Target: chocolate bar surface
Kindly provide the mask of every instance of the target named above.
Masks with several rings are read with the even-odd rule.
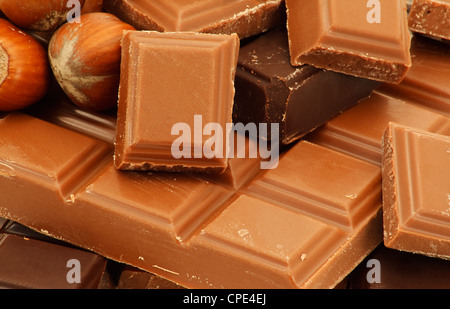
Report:
[[[331,133],[343,133],[343,143],[332,149],[337,144],[305,141],[290,142],[281,155],[277,169],[262,171],[258,166],[262,158],[229,160],[226,171],[219,175],[179,173],[122,171],[115,168],[113,159],[116,124],[114,117],[82,111],[55,98],[53,94],[24,113],[0,113],[0,244],[10,244],[2,251],[5,257],[19,242],[10,240],[20,240],[20,249],[41,241],[42,234],[53,237],[46,245],[52,247],[61,241],[67,241],[133,267],[124,267],[119,280],[120,288],[137,287],[150,288],[161,284],[151,274],[136,271],[136,267],[160,275],[186,287],[199,288],[312,288],[335,287],[340,282],[346,283],[352,270],[382,241],[381,180],[379,161],[381,145],[378,128],[388,120],[394,119],[435,132],[445,133],[450,128],[447,117],[386,96],[386,100],[375,100],[346,120],[355,121],[355,126],[336,122],[330,126],[338,129]],[[370,148],[376,160],[366,160],[366,155],[355,156],[354,145]],[[20,221],[40,233],[22,233],[22,227],[4,220],[1,216]],[[371,112],[385,116],[371,121]],[[256,148],[251,140],[246,139],[245,147]],[[271,56],[254,59],[265,63]],[[14,272],[10,279],[22,276],[21,272]],[[86,287],[89,280],[82,280],[82,287]],[[350,108],[337,118],[349,113]],[[42,255],[51,251],[44,248]]]
[[[404,0],[388,0],[376,1],[370,7],[368,1],[352,0],[320,0],[316,1],[302,0],[286,0],[290,52],[292,65],[298,65],[307,63],[318,67],[352,75],[385,82],[398,83],[402,80],[409,69],[411,62],[409,51],[410,45],[410,36],[407,24],[406,4]]]
[[[448,17],[450,13],[450,0],[414,0],[412,4],[411,10],[408,21],[409,27],[411,31],[427,35],[439,39],[450,40],[450,21]]]
[[[376,90],[389,95],[426,108],[444,115],[450,117],[450,52],[449,45],[420,35],[415,34],[412,39],[411,53],[412,61],[412,66],[405,78],[399,85],[388,84],[384,84]]]
[[[139,30],[174,31],[190,31],[210,33],[227,34],[235,33],[242,39],[261,33],[283,24],[285,20],[285,9],[283,0],[176,0],[172,1],[158,0],[107,0],[103,5],[106,11],[114,14]]]
[[[286,29],[276,29],[253,40],[241,47],[239,57],[235,80],[236,94],[233,112],[233,122],[238,123],[266,123],[279,125],[280,144],[288,144],[294,142],[323,124],[343,111],[355,105],[361,100],[369,96],[374,88],[378,86],[378,82],[346,75],[321,69],[308,65],[295,67],[290,64],[289,54],[288,37]],[[265,132],[259,134],[264,138],[271,139],[270,130],[266,136],[262,136]]]
[[[390,122],[396,122],[404,125],[417,127],[428,131],[446,135],[450,135],[450,120],[445,116],[388,96],[375,91],[369,98],[326,123],[325,125],[306,137],[306,139],[318,144],[335,149],[380,166],[382,165],[382,139],[386,128]]]
[[[450,259],[450,172],[450,137],[432,133],[394,123],[390,123],[383,138],[383,194],[384,232],[384,242],[387,247],[446,259]]]
[[[120,80],[115,157],[115,165],[117,169],[142,170],[178,171],[190,170],[214,172],[223,172],[227,167],[228,156],[227,133],[227,124],[232,124],[232,111],[234,99],[234,79],[239,48],[239,38],[235,35],[224,35],[185,33],[166,33],[139,31],[129,31],[124,36],[122,46],[121,82]],[[217,140],[209,151],[206,144],[212,137],[203,133],[208,122],[218,125],[213,131]],[[180,138],[182,143],[173,146]]]
[[[190,174],[128,172],[115,170],[112,160],[111,145],[92,137],[19,113],[11,113],[0,119],[0,158],[1,174],[0,181],[0,215],[17,219],[36,230],[91,250],[116,261],[123,262],[162,276],[185,287],[219,288],[224,287],[332,287],[341,281],[381,240],[381,175],[378,167],[311,143],[301,142],[282,156],[279,163],[280,170],[269,170],[237,191]],[[330,180],[328,163],[339,162],[335,176],[348,175],[348,180],[324,197],[319,197],[321,177]],[[300,169],[313,164],[323,169],[323,173],[311,170],[316,179],[309,189],[317,191],[317,197],[311,196],[308,188],[301,189],[307,182],[306,176],[296,173],[284,180],[279,176],[286,170]],[[261,193],[261,189],[274,181],[271,192],[280,192],[269,197]],[[44,145],[56,149],[64,145],[65,152],[50,152],[42,157]],[[299,155],[303,157],[302,166],[292,166]],[[73,146],[64,144],[60,140],[75,141]],[[30,141],[40,142],[31,146]],[[93,168],[93,160],[99,164]],[[23,189],[31,194],[24,195]],[[21,189],[15,190],[18,183]]]

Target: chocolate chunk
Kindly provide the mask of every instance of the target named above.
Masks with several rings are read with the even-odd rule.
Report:
[[[173,173],[150,173],[117,171],[113,165],[111,153],[102,151],[104,142],[23,114],[11,113],[0,121],[0,165],[2,169],[0,180],[1,215],[15,218],[36,230],[91,250],[113,260],[126,263],[163,277],[185,287],[334,287],[381,241],[381,194],[380,171],[378,167],[328,149],[305,142],[298,143],[282,156],[277,169],[264,171],[238,190],[209,182],[199,176]],[[325,181],[335,183],[335,190],[323,196],[319,185]],[[74,166],[78,167],[79,181],[72,180],[67,171]],[[288,178],[279,178],[288,171],[303,169],[302,173],[290,173]],[[50,147],[55,150],[43,156],[42,147]],[[85,169],[93,160],[99,163],[96,168]],[[318,167],[305,173],[304,167]],[[15,190],[17,182],[22,189]],[[267,184],[271,185],[268,191],[264,189]],[[62,143],[71,140],[73,145]],[[23,190],[31,194],[24,195]]]
[[[234,96],[234,78],[239,48],[239,41],[237,35],[223,35],[184,33],[166,33],[135,31],[126,33],[123,40],[121,73],[116,140],[115,162],[116,168],[126,170],[191,171],[223,172],[227,167],[228,156],[227,149],[228,132],[227,128],[232,122],[232,112]],[[208,133],[204,134],[206,127],[211,123],[217,125]],[[213,145],[209,145],[210,139],[215,139]]]
[[[387,247],[450,260],[450,172],[450,137],[400,125],[395,123],[390,123],[383,137],[383,200],[384,226],[384,242]]]
[[[236,74],[236,94],[233,115],[233,122],[238,123],[274,123],[279,125],[280,144],[288,144],[293,142],[312,131],[343,111],[354,105],[371,94],[372,90],[378,86],[378,82],[368,80],[316,68],[309,65],[298,67],[291,66],[289,58],[288,37],[285,29],[278,29],[265,34],[241,47]],[[271,130],[260,133],[261,137],[271,140]]]
[[[406,4],[404,0],[376,1],[371,4],[366,1],[356,0],[286,0],[286,4],[288,15],[287,23],[291,61],[292,65],[309,64],[314,66],[347,74],[392,83],[399,83],[404,77],[411,65],[411,60],[409,52],[411,40],[407,23]]]
[[[242,39],[264,32],[285,23],[286,18],[284,2],[280,0],[234,0],[230,1],[214,0],[173,0],[169,1],[163,0],[106,0],[103,5],[106,11],[114,14],[139,30],[152,30],[172,32],[189,31],[224,34],[230,34],[235,33]]]
[[[450,40],[450,21],[448,17],[450,13],[450,1],[446,0],[415,0],[412,4],[408,22],[411,31],[427,35],[437,39]]]

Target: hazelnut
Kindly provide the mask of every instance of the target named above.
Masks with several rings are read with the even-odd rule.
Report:
[[[135,30],[132,26],[123,22],[112,14],[101,12],[95,12],[80,16],[80,23],[67,23],[61,26],[53,35],[50,40],[48,53],[51,67],[55,77],[64,91],[72,101],[81,108],[93,111],[100,111],[109,109],[117,106],[118,90],[120,78],[121,40],[125,30]]]
[[[43,31],[53,31],[68,20],[68,14],[72,16],[71,11],[78,9],[80,10],[86,0],[0,0],[0,9],[10,21],[24,30]]]
[[[50,70],[46,51],[42,45],[31,36],[5,19],[0,19],[0,111],[11,111],[21,109],[30,105],[41,99],[47,92],[50,82]]]

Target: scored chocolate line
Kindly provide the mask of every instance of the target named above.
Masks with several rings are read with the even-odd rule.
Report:
[[[358,206],[353,208],[350,213],[346,210],[340,209],[338,204],[334,202],[298,189],[293,188],[288,185],[271,180],[261,180],[245,191],[249,195],[254,196],[267,201],[276,202],[292,210],[293,209],[318,220],[330,223],[346,231],[351,231],[359,222],[359,218],[354,220],[352,215],[368,208],[374,208],[382,205],[376,202],[376,197],[381,194],[381,185],[367,192],[364,192],[363,198],[360,196],[349,196],[348,199],[357,199]],[[273,197],[273,192],[283,192],[282,197],[278,198]]]
[[[39,151],[31,148],[28,150],[24,149],[18,154],[12,153],[10,158],[5,160],[1,160],[0,166],[3,171],[1,175],[6,178],[23,177],[31,182],[42,181],[51,186],[58,192],[61,199],[66,202],[73,202],[76,197],[77,192],[99,173],[104,166],[106,162],[110,161],[113,153],[113,149],[111,145],[65,128],[55,126],[54,124],[20,113],[12,113],[4,120],[6,125],[14,121],[21,122],[30,129],[29,135],[22,138],[34,139],[34,131],[39,132],[39,128],[44,132],[48,132],[51,128],[55,128],[68,140],[72,140],[78,142],[84,142],[85,148],[79,149],[70,158],[54,157],[60,154],[53,154],[53,158],[44,153],[40,154],[42,157],[32,158],[28,156],[28,151]],[[50,145],[55,144],[50,140],[52,136],[43,135],[40,139]],[[48,168],[53,168],[44,174],[39,168],[44,161]],[[35,164],[39,169],[33,170],[27,167],[28,164]],[[60,160],[59,166],[53,166],[56,164],[50,161],[55,159]],[[15,149],[16,145],[10,144],[11,149]],[[5,145],[4,151],[8,151],[8,145]],[[45,151],[45,144],[41,151]]]
[[[231,196],[232,192],[218,185],[212,184],[204,180],[183,174],[167,174],[136,172],[125,172],[117,171],[111,164],[105,170],[105,175],[101,175],[97,178],[102,182],[107,179],[117,177],[121,179],[120,183],[132,187],[137,180],[145,181],[145,187],[136,190],[134,194],[139,194],[139,190],[146,190],[151,192],[153,186],[164,191],[164,200],[159,200],[163,193],[159,192],[149,204],[143,204],[145,197],[140,198],[136,201],[130,201],[128,197],[110,196],[107,187],[94,181],[87,187],[81,198],[82,202],[105,207],[120,214],[124,213],[141,221],[153,222],[158,225],[168,227],[176,236],[176,240],[180,243],[188,243],[190,238],[198,232],[222,207]],[[183,205],[167,205],[167,211],[160,209],[161,205],[156,208],[156,204],[169,203],[183,203]],[[170,201],[171,196],[178,200]],[[180,178],[180,185],[175,181]]]
[[[450,54],[446,44],[441,42],[420,36],[414,35],[412,39],[411,55],[412,61],[412,67],[401,83],[397,85],[383,84],[377,91],[387,94],[406,101],[432,110],[441,113],[446,116],[450,116],[450,85],[448,78],[450,75]]]
[[[342,229],[349,231],[349,226],[347,222],[348,218],[345,217],[346,212],[343,210],[338,208],[339,206],[331,201],[326,200],[309,194],[309,193],[294,189],[285,184],[269,180],[261,180],[251,187],[247,193],[249,195],[272,202],[277,202],[289,209],[298,211],[314,218],[324,220],[338,226]],[[272,196],[274,192],[282,192],[282,198],[275,199]],[[327,210],[327,208],[333,209],[333,211]]]
[[[420,126],[428,131],[445,135],[450,135],[450,120],[440,114],[399,100],[379,93],[375,93],[372,98],[350,109],[347,114],[338,116],[310,135],[307,139],[317,144],[325,146],[353,156],[373,164],[381,166],[381,146],[382,132],[390,121],[408,124],[416,123],[416,126]],[[368,129],[364,129],[361,125],[363,119],[366,120]],[[375,136],[376,130],[380,132],[380,137]],[[357,124],[355,127],[349,124],[354,122]],[[405,118],[401,117],[404,112]]]
[[[90,181],[100,174],[103,169],[107,166],[111,159],[113,153],[110,147],[104,147],[104,145],[96,145],[88,150],[87,152],[81,154],[65,167],[61,174],[57,175],[45,175],[22,166],[14,162],[7,161],[6,163],[1,163],[4,161],[0,159],[0,164],[10,168],[10,175],[4,175],[0,173],[3,177],[16,177],[22,175],[28,175],[26,178],[42,181],[50,185],[55,185],[56,183],[59,187],[58,192],[62,201],[72,203],[75,201],[77,194],[89,185]]]
[[[324,128],[319,132],[314,132],[313,135],[317,134],[318,140],[314,136],[312,139],[313,142],[352,156],[365,161],[369,163],[381,166],[381,151],[379,145],[372,142],[368,139],[364,138],[364,136],[352,133],[348,131],[340,129],[329,124],[326,124]]]
[[[139,47],[143,45],[157,45],[182,47],[184,46],[193,47],[201,49],[209,49],[218,51],[218,55],[215,60],[216,78],[214,82],[215,85],[213,110],[212,110],[214,117],[213,121],[225,125],[228,119],[223,119],[227,117],[231,119],[231,109],[226,115],[222,115],[226,103],[223,99],[223,94],[220,86],[224,78],[230,78],[230,84],[226,83],[227,89],[222,91],[229,93],[232,83],[232,79],[235,73],[232,70],[228,75],[224,68],[231,67],[231,63],[225,63],[225,54],[224,45],[231,42],[228,40],[224,40],[224,36],[208,35],[202,35],[202,41],[194,39],[200,34],[188,33],[184,36],[170,37],[170,33],[166,36],[152,36],[152,40],[148,41],[147,34],[152,32],[144,32],[142,33],[132,33],[135,40],[131,40],[130,46],[130,50],[139,51]],[[141,144],[132,148],[135,152],[127,159],[138,159],[141,151],[143,156],[146,154],[144,150],[152,150],[158,154],[171,153],[171,145],[155,145]],[[133,99],[128,102],[130,106],[130,114],[126,117],[131,117],[137,113],[136,109],[139,108],[135,103]],[[128,122],[127,136],[127,140],[131,143],[133,139],[133,122]],[[133,86],[129,95],[131,99],[137,97]],[[138,72],[136,71],[129,82],[136,81]],[[138,60],[142,58],[137,57]],[[131,64],[133,65],[133,58]]]
[[[322,267],[333,267],[332,265],[328,266],[322,266],[330,259],[332,259],[333,255],[341,248],[349,236],[340,232],[335,231],[333,232],[323,230],[323,233],[316,235],[309,240],[308,246],[302,249],[312,254],[303,255],[303,260],[301,255],[299,260],[293,262],[290,268],[292,269],[293,274],[293,278],[296,282],[297,286],[301,287],[305,283],[306,279],[310,278],[316,271]],[[308,264],[304,263],[308,261]]]
[[[331,47],[336,48],[341,48],[353,51],[355,47],[354,44],[355,41],[364,42],[365,49],[359,55],[360,57],[370,59],[365,55],[368,48],[371,53],[378,51],[376,47],[381,46],[385,48],[389,47],[390,52],[395,54],[399,49],[398,42],[392,41],[387,41],[385,37],[377,37],[376,35],[363,37],[349,29],[343,29],[335,28],[331,29],[332,13],[333,9],[332,7],[336,1],[324,1],[324,8],[321,20],[325,29],[332,30],[328,33],[332,34],[329,37],[332,41]],[[402,18],[396,19],[397,25],[392,29],[399,29],[406,28],[406,16],[400,7],[400,10]],[[399,57],[391,55],[390,58],[401,61],[403,60]],[[398,6],[400,1],[395,0],[390,0]],[[385,52],[381,56],[386,57]],[[361,5],[366,5],[362,3]]]
[[[422,180],[418,169],[421,164],[416,164],[421,161],[417,157],[419,146],[417,144],[417,140],[413,138],[409,132],[406,131],[398,134],[403,134],[403,149],[408,149],[401,157],[397,157],[398,170],[399,176],[408,182],[408,204],[404,203],[400,204],[400,223],[402,227],[412,231],[417,231],[435,236],[436,237],[450,239],[450,217],[441,216],[439,217],[433,216],[428,212],[421,211],[420,206],[423,201],[421,194],[422,192],[420,183]],[[427,227],[431,227],[433,226],[437,226],[440,228],[433,228],[434,232],[427,229]]]
[[[175,216],[174,221],[177,226],[177,233],[178,235],[177,240],[184,243],[189,243],[193,236],[201,232],[201,229],[217,215],[225,206],[227,201],[231,199],[232,193],[224,194],[225,191],[213,186],[208,186],[198,198],[191,203],[197,207],[190,207],[185,209]]]
[[[97,145],[91,149],[90,149],[88,153],[81,153],[80,156],[76,157],[68,167],[66,167],[67,172],[61,175],[58,180],[61,189],[61,194],[66,202],[74,202],[78,193],[90,184],[90,181],[98,175],[108,166],[112,159],[113,153],[113,149],[104,145]]]
[[[324,41],[318,49],[325,51],[329,49],[333,51],[336,49],[342,49],[351,51],[354,55],[368,60],[373,57],[366,54],[369,52],[379,54],[377,47],[382,46],[388,48],[391,54],[396,53],[399,49],[399,42],[395,42],[394,38],[384,37],[380,34],[377,36],[374,32],[372,36],[361,36],[356,29],[341,29],[333,24],[333,11],[337,11],[334,6],[341,5],[342,1],[327,1],[329,0],[319,2],[323,5],[320,10],[317,10],[320,15],[316,22],[316,26],[321,29]],[[397,23],[397,27],[392,29],[403,29],[405,34],[408,34],[406,23],[406,14],[403,14],[403,10],[399,7],[398,11],[402,13],[400,18],[395,20]],[[355,53],[355,47],[354,42],[364,42],[364,49],[359,51],[359,53]],[[389,58],[403,61],[403,59],[397,56],[391,55]],[[397,6],[399,5],[399,1],[393,0],[391,1]],[[382,53],[383,58],[387,57],[386,53]],[[405,40],[404,44],[409,44],[409,40]],[[364,20],[365,15],[361,15],[361,20]],[[360,4],[365,7],[365,3]],[[312,52],[313,50],[308,51]]]
[[[262,255],[255,252],[248,248],[241,246],[237,245],[231,241],[220,239],[216,237],[209,235],[201,235],[200,237],[208,243],[213,248],[213,251],[220,252],[225,252],[239,255],[241,260],[247,260],[255,261],[255,263],[259,263],[267,265],[271,268],[282,270],[282,272],[286,272],[289,268],[289,264],[284,261],[275,258],[267,255]],[[245,258],[249,256],[251,258]]]
[[[329,230],[323,230],[309,240],[307,245],[301,248],[302,251],[309,252],[314,257],[308,256],[304,256],[305,261],[308,257],[312,264],[308,263],[303,263],[301,254],[300,253],[297,260],[285,260],[277,259],[268,255],[262,255],[248,248],[236,244],[230,241],[222,239],[209,235],[202,235],[201,237],[208,241],[208,245],[221,248],[220,251],[228,252],[241,255],[242,260],[251,260],[268,266],[271,268],[280,269],[284,272],[292,271],[295,282],[299,285],[317,270],[330,257],[331,253],[336,251],[342,244],[346,238],[345,233],[334,233]],[[313,250],[316,248],[325,248],[328,250],[321,255],[317,255]],[[245,257],[250,256],[250,258]]]
[[[208,247],[219,248],[218,251],[229,254],[242,260],[250,259],[256,263],[265,265],[264,267],[272,270],[281,268],[288,278],[295,281],[299,287],[344,244],[348,236],[347,232],[303,215],[293,212],[277,202],[265,200],[239,193],[237,198],[228,206],[233,209],[225,209],[223,213],[227,213],[224,218],[218,217],[219,222],[212,222],[210,226],[206,226],[203,232],[199,236],[199,243],[206,242]],[[264,249],[264,240],[259,238],[260,234],[259,227],[254,225],[257,220],[250,218],[246,219],[245,215],[240,216],[241,212],[248,213],[253,208],[261,210],[261,217],[270,217],[270,213],[278,213],[283,217],[289,214],[291,220],[285,231],[294,233],[302,230],[309,235],[303,235],[305,241],[297,243],[284,243],[274,244],[269,240],[268,244],[270,248]],[[310,225],[310,228],[301,228],[303,223]],[[260,214],[255,213],[256,218]],[[233,216],[230,222],[229,216]],[[268,278],[261,278],[267,281]],[[272,228],[276,228],[275,224]]]
[[[403,99],[403,100],[407,100],[406,103],[415,104],[421,107],[429,109],[435,112],[443,114],[445,116],[450,117],[450,97],[449,92],[431,91],[431,89],[424,89],[422,84],[423,80],[414,80],[411,76],[407,75],[404,81],[399,85],[384,85],[378,90],[382,93]]]

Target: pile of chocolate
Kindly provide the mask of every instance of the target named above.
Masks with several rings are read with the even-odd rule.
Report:
[[[189,0],[84,0],[82,14],[48,31],[25,29],[4,11],[4,20],[32,41],[37,39],[48,55],[48,91],[32,105],[0,110],[0,287],[21,288],[450,288],[450,43],[449,1],[425,0],[313,0]],[[0,47],[0,71],[5,72],[5,58]]]

